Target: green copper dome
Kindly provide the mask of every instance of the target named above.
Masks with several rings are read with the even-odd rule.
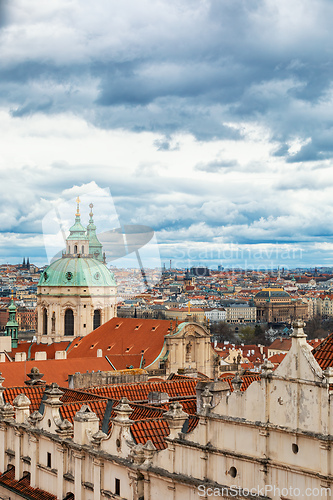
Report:
[[[51,264],[47,268],[42,274],[39,281],[38,286],[88,286],[116,286],[114,275],[107,268],[105,264],[91,257],[68,257],[66,256],[57,260]]]

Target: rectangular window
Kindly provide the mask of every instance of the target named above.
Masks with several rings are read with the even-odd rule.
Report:
[[[51,453],[47,452],[47,467],[51,468]]]
[[[86,324],[83,324],[83,327],[86,328]]]
[[[115,479],[115,494],[120,496],[120,479],[116,478]]]
[[[86,305],[82,306],[85,308],[86,308]]]

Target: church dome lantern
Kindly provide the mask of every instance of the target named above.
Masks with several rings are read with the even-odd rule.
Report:
[[[69,230],[69,235],[66,239],[66,250],[61,257],[50,264],[41,275],[38,283],[37,298],[37,313],[38,323],[37,342],[54,342],[87,335],[95,328],[116,316],[116,296],[117,288],[114,275],[107,267],[103,259],[102,245],[97,238],[95,225],[92,218],[93,214],[91,209],[87,231],[81,222],[80,207],[80,199],[76,198],[77,208],[75,216],[75,222]]]

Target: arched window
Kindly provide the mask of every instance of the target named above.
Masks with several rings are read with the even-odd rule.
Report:
[[[77,245],[74,245],[74,254],[77,254]]]
[[[47,335],[47,318],[48,320],[47,315],[48,317],[47,313],[47,309],[45,308],[44,308],[43,313],[43,334],[46,335]]]
[[[68,492],[64,498],[63,500],[75,500],[75,497],[73,493],[72,492]]]
[[[93,331],[101,325],[101,313],[99,309],[95,309],[97,310],[94,310],[93,327]]]
[[[53,332],[55,332],[55,322],[56,324],[55,312],[53,312],[51,320],[51,325],[52,323],[51,330]]]
[[[74,334],[74,315],[72,309],[67,309],[65,313],[64,322],[65,332],[63,333],[67,336],[73,336]]]

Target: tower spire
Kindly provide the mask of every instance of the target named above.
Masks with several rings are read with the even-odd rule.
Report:
[[[93,207],[93,203],[91,203],[89,204],[90,210],[89,217],[90,215],[89,223],[93,223],[93,210],[92,212]]]
[[[98,239],[97,235],[96,234],[96,227],[93,220],[93,203],[89,203],[90,210],[89,217],[90,215],[89,223],[87,227],[87,233],[89,241],[89,254],[93,255],[94,258],[104,263],[104,259],[102,249],[102,245]]]
[[[77,206],[76,217],[80,217],[80,210],[79,203],[80,205],[80,200],[79,195],[76,200]]]
[[[18,328],[19,326],[17,321],[16,320],[16,307],[14,303],[13,293],[13,289],[11,292],[11,300],[10,304],[8,308],[9,316],[9,318],[6,325],[5,335],[11,337],[11,340],[12,348],[16,348],[18,344]]]

